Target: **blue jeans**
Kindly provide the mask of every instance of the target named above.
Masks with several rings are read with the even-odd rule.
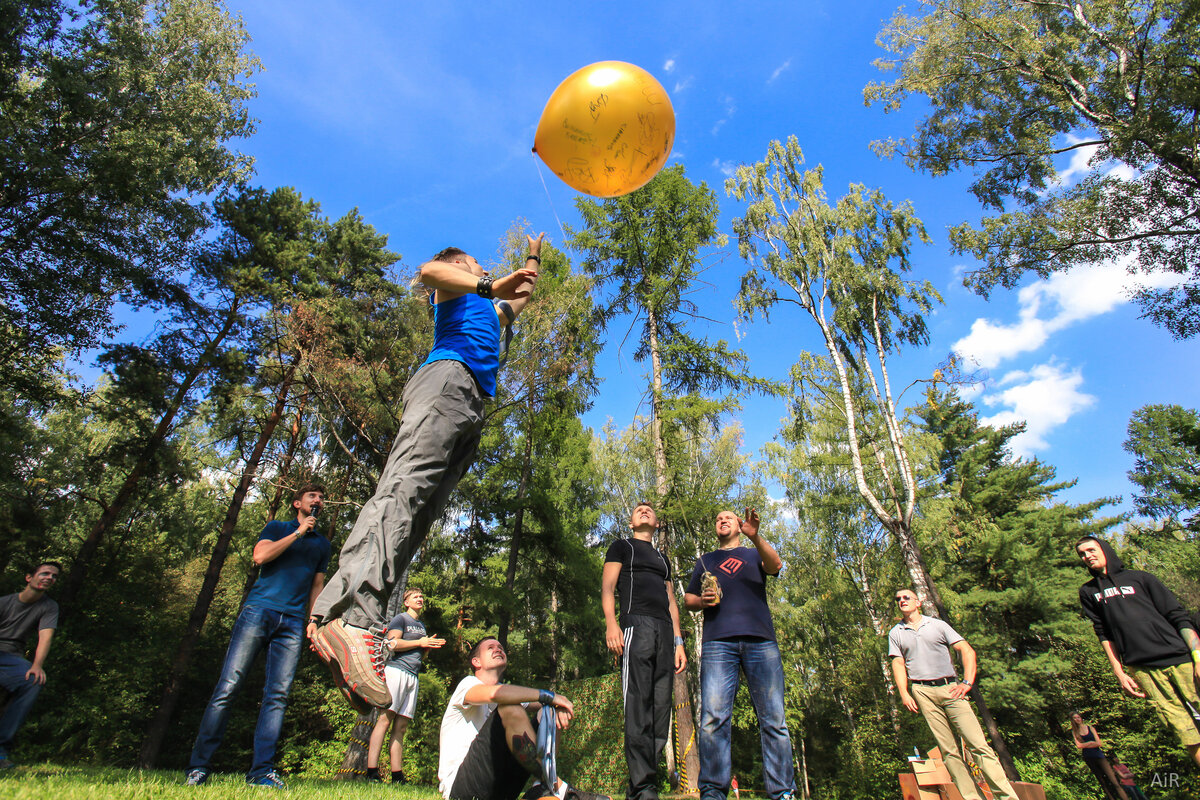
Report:
[[[739,669],[743,672],[759,722],[765,791],[774,800],[795,791],[792,747],[784,713],[784,684],[782,663],[777,642],[765,640],[711,641],[703,643],[701,661],[701,727],[699,737],[700,774],[699,785],[701,800],[724,800],[729,790],[731,773],[731,717],[739,679]]]
[[[233,629],[222,672],[203,716],[191,756],[189,769],[208,769],[213,755],[223,738],[231,705],[259,652],[266,647],[266,676],[261,707],[255,731],[252,768],[248,773],[249,778],[259,777],[273,770],[275,753],[282,726],[288,696],[302,649],[304,620],[300,617],[253,606],[245,606],[240,614]]]
[[[32,665],[22,656],[6,652],[0,652],[0,685],[11,694],[8,705],[0,719],[0,758],[7,758],[17,732],[24,721],[42,687],[31,678],[26,680],[25,675]]]

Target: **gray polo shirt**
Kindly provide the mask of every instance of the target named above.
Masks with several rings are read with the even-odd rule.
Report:
[[[895,625],[889,632],[889,657],[903,657],[909,678],[917,680],[932,680],[957,676],[950,652],[950,647],[964,638],[944,621],[923,615],[915,628],[902,621]]]

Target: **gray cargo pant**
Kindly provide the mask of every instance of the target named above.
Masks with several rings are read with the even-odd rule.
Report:
[[[462,362],[443,360],[422,366],[405,387],[401,423],[374,495],[364,506],[341,551],[337,569],[314,604],[311,615],[330,621],[340,617],[346,623],[366,629],[386,622],[386,609],[392,590],[435,521],[440,517],[453,490],[474,460],[482,426],[485,395]]]

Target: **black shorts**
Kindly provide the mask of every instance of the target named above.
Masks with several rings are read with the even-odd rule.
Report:
[[[505,732],[499,713],[493,712],[478,732],[458,770],[449,795],[452,800],[515,800],[520,794],[530,775],[515,759],[505,740]]]

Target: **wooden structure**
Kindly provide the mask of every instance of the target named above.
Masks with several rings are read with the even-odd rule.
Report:
[[[898,778],[903,800],[963,800],[962,795],[955,786],[948,771],[940,757],[939,751],[935,748],[927,759],[909,760],[913,771],[898,774]],[[1043,788],[1038,783],[1014,782],[1012,786],[1021,800],[1046,800]],[[980,794],[988,800],[994,800],[992,793],[984,781],[977,779],[977,784]]]

